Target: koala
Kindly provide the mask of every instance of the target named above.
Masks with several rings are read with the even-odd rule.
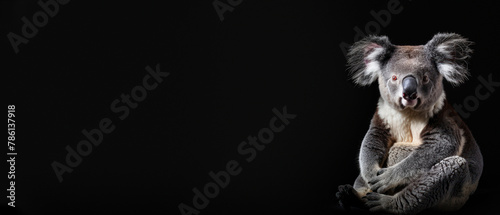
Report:
[[[470,130],[447,101],[443,85],[443,79],[455,86],[464,82],[468,77],[467,62],[472,52],[470,47],[472,43],[456,33],[437,33],[426,45],[410,46],[392,45],[387,36],[369,36],[355,43],[348,52],[348,63],[351,77],[356,84],[365,86],[377,81],[380,94],[376,110],[368,130],[362,142],[359,157],[360,174],[352,185],[339,185],[336,196],[341,206],[347,209],[354,206],[368,209],[373,212],[382,212],[396,214],[415,214],[427,209],[434,209],[442,211],[452,211],[460,209],[477,188],[483,167],[483,159],[479,148]]]

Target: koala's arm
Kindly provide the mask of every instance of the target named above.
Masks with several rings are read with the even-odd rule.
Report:
[[[422,132],[421,136],[422,144],[407,157],[397,164],[390,167],[379,170],[376,177],[373,177],[371,181],[368,181],[373,191],[383,193],[401,184],[405,184],[418,175],[429,170],[434,165],[447,157],[456,155],[459,150],[461,138],[461,134],[460,130],[456,124],[448,123],[451,121],[442,119],[442,121],[430,125]]]
[[[359,162],[361,175],[365,181],[369,181],[376,176],[378,171],[381,169],[382,165],[387,157],[390,141],[390,135],[389,130],[380,118],[376,112],[371,122],[370,127],[363,140],[359,156]]]
[[[442,125],[446,123],[442,123],[441,127],[435,127],[423,132],[421,136],[422,144],[406,158],[393,167],[405,170],[401,172],[409,176],[420,171],[430,169],[435,164],[447,157],[456,155],[460,147],[461,135],[460,129],[455,125]]]

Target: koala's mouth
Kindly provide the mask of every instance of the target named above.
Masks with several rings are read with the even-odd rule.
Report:
[[[411,100],[407,100],[400,97],[399,100],[399,102],[401,109],[410,108],[416,109],[421,104],[421,100],[422,99],[418,98]]]

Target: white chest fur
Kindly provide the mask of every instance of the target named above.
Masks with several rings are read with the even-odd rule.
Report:
[[[386,124],[390,131],[391,135],[396,143],[403,143],[417,146],[421,144],[421,140],[420,135],[423,129],[427,124],[429,119],[428,115],[424,113],[418,113],[408,110],[402,111],[396,110],[389,105],[381,99],[380,100],[378,106],[378,113],[381,118]]]

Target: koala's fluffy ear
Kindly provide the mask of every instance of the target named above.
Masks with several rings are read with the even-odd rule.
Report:
[[[469,46],[474,44],[456,33],[437,33],[425,46],[425,50],[427,54],[436,64],[438,70],[444,77],[448,81],[455,86],[460,84],[467,80],[469,73],[467,67],[467,61],[470,57],[472,50]]]
[[[380,73],[381,68],[384,63],[390,56],[395,48],[386,36],[369,36],[352,45],[347,55],[349,68],[351,77],[356,84],[363,85],[369,85],[377,80],[378,76]]]

